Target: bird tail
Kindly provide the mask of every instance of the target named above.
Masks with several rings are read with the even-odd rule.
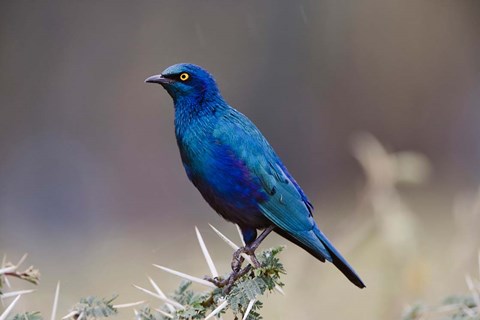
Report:
[[[287,232],[281,228],[276,228],[275,231],[277,233],[301,247],[318,259],[323,262],[327,260],[332,263],[355,285],[360,288],[364,288],[365,285],[355,271],[337,250],[324,234],[319,230],[317,226],[314,226],[313,230],[307,231]]]
[[[331,257],[331,259],[326,258],[335,265],[350,281],[358,287],[361,288],[367,287],[365,285],[353,268],[349,264],[328,239],[319,229],[315,227],[313,231],[322,244],[324,245]]]

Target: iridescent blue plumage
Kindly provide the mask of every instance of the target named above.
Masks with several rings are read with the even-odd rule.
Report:
[[[290,174],[268,142],[257,128],[247,117],[228,105],[222,97],[212,76],[202,68],[191,64],[176,64],[164,70],[161,75],[149,77],[146,81],[161,84],[173,98],[175,110],[175,128],[177,141],[184,167],[189,178],[212,208],[226,219],[239,225],[246,243],[251,244],[257,237],[256,229],[264,229],[272,225],[276,226],[274,231],[303,248],[321,261],[327,260],[333,263],[358,287],[363,288],[364,284],[352,268],[319,229],[312,216],[313,207],[300,187]]]

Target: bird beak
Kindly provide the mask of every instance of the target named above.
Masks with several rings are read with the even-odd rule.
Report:
[[[147,83],[153,83],[164,84],[168,84],[174,82],[174,80],[166,78],[163,75],[159,74],[161,75],[156,75],[148,77],[145,81]]]

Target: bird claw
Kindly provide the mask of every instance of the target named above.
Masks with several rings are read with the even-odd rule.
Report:
[[[255,268],[259,268],[261,265],[256,257],[254,253],[255,248],[247,247],[242,247],[234,252],[233,257],[231,264],[232,272],[226,278],[205,276],[204,279],[212,283],[219,288],[223,288],[224,294],[228,294],[235,283],[235,281],[246,274],[252,270],[252,266]],[[245,259],[241,254],[245,254],[249,255],[252,261],[252,265],[247,265],[242,270],[242,266]]]
[[[215,277],[213,277],[205,276],[204,279],[212,283],[217,287],[219,288],[223,288],[223,292],[224,294],[228,294],[235,283],[235,281],[246,274],[251,271],[251,266],[247,265],[245,268],[232,271],[227,278]]]
[[[259,245],[262,240],[276,227],[270,226],[255,241],[247,246],[241,247],[234,252],[231,264],[232,271],[227,278],[221,278],[217,277],[213,278],[206,276],[204,279],[212,283],[219,288],[223,288],[224,294],[228,294],[235,283],[235,281],[251,271],[253,266],[254,268],[258,268],[262,267],[255,255],[255,251]],[[247,265],[242,270],[242,266],[245,259],[241,254],[245,254],[249,256],[251,260],[251,265]]]
[[[206,276],[205,275],[204,280],[208,281],[212,283],[216,286],[220,288],[225,286],[228,282],[228,278],[226,279],[225,279],[218,277],[212,277]]]
[[[232,271],[237,272],[240,270],[243,263],[245,259],[241,254],[245,254],[249,255],[253,265],[256,268],[260,268],[261,264],[260,263],[256,257],[254,252],[255,248],[248,247],[246,246],[247,247],[242,247],[235,251],[233,255],[232,264],[231,262]]]
[[[234,252],[231,264],[231,268],[233,272],[238,272],[240,269],[244,261],[244,259],[242,255],[242,248],[241,248]]]

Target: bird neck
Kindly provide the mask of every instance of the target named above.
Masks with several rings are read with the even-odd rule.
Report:
[[[219,93],[212,95],[205,95],[198,99],[194,98],[179,98],[174,101],[175,113],[175,126],[177,137],[183,136],[184,132],[189,129],[200,130],[211,126],[215,119],[221,113],[229,108],[228,104],[224,100]]]

